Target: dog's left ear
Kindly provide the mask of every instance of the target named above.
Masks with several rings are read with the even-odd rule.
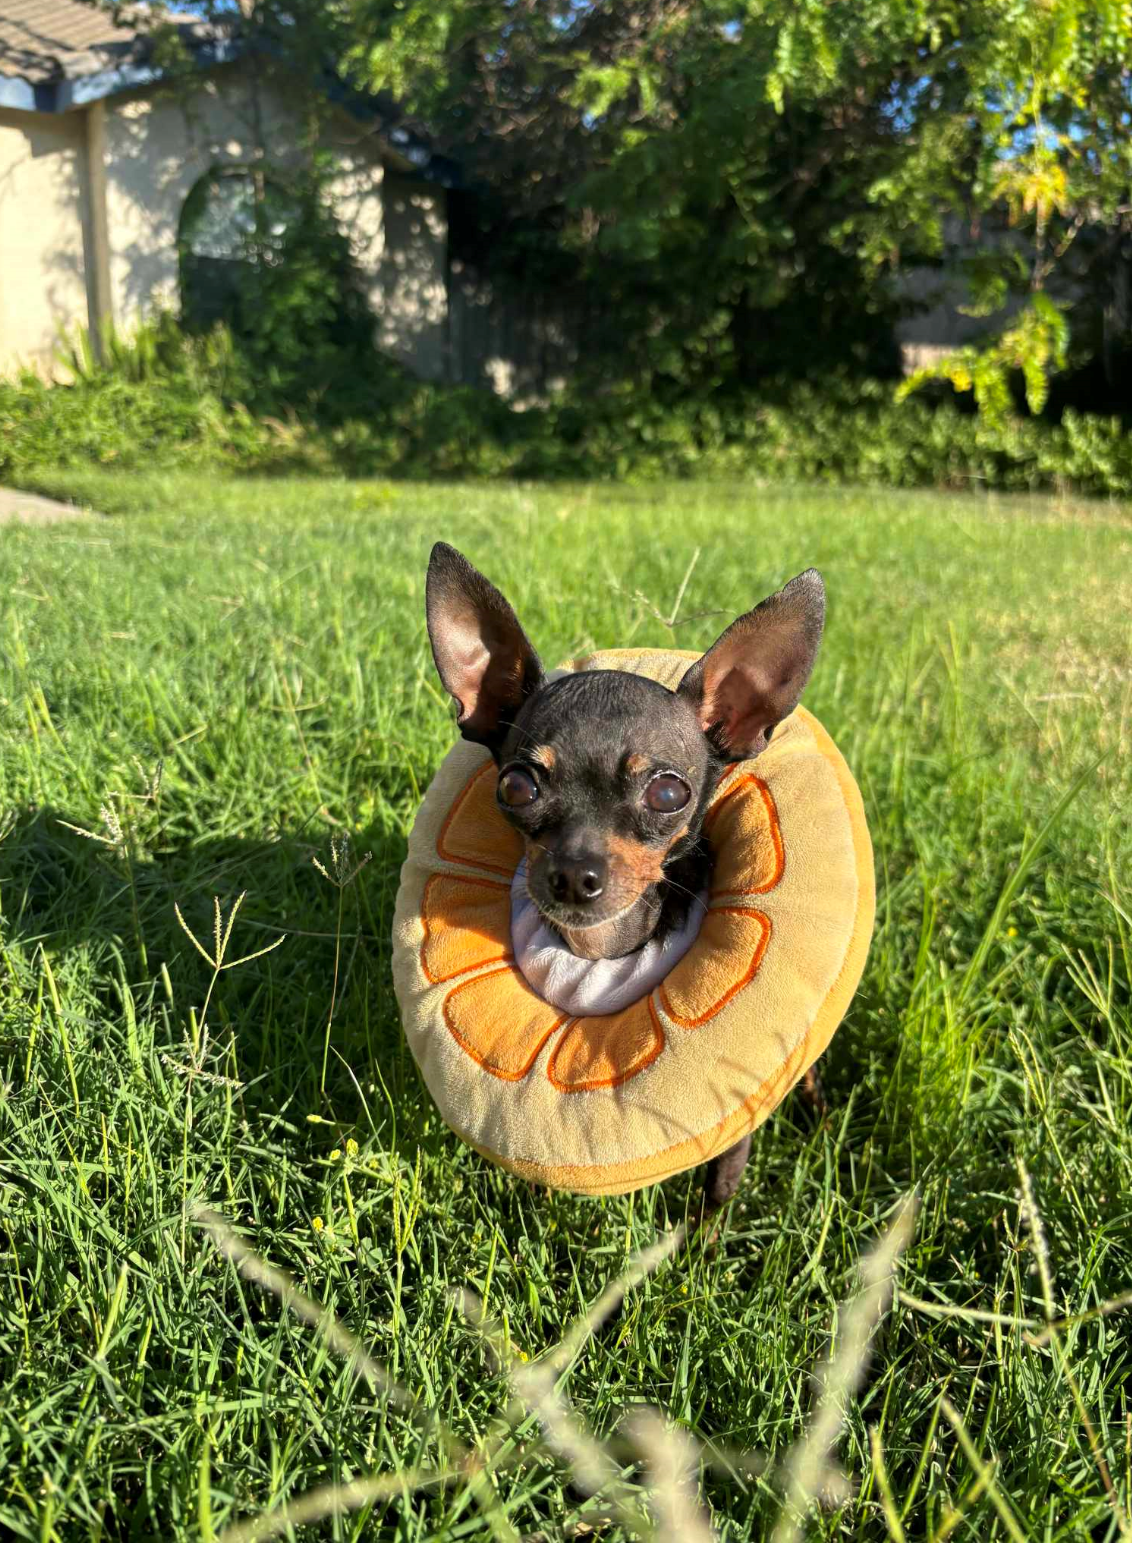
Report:
[[[439,542],[432,549],[426,583],[426,620],[435,663],[443,685],[456,702],[460,731],[466,739],[486,745],[496,755],[522,702],[542,681],[542,667],[513,610],[503,595],[454,548]]]
[[[766,747],[774,727],[796,707],[814,664],[824,625],[825,591],[819,572],[811,567],[729,626],[708,652],[689,669],[680,682],[677,693],[690,701],[699,715],[702,728],[726,760],[753,759]]]

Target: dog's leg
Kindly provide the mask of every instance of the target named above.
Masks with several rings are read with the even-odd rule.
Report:
[[[816,1063],[805,1074],[799,1086],[799,1090],[803,1099],[819,1119],[824,1118],[828,1112],[828,1105],[825,1098],[823,1084],[819,1068]]]
[[[714,1218],[733,1197],[737,1189],[750,1152],[752,1138],[749,1133],[731,1148],[709,1162],[705,1181],[700,1220],[702,1226]]]

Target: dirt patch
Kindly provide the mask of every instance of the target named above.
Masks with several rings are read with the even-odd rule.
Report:
[[[36,525],[56,523],[62,521],[91,518],[92,511],[75,505],[64,503],[38,495],[0,487],[0,524],[13,523]]]

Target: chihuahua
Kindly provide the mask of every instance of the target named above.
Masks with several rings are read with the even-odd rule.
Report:
[[[813,668],[824,624],[825,591],[818,571],[809,569],[731,624],[672,690],[635,673],[588,670],[549,681],[511,606],[500,592],[453,548],[438,542],[431,554],[426,587],[426,620],[435,663],[444,687],[454,700],[462,737],[487,747],[499,768],[496,802],[525,843],[528,891],[542,917],[577,955],[591,960],[620,957],[679,928],[711,877],[712,855],[702,824],[714,789],[727,764],[755,758],[765,749],[776,726],[795,708]],[[724,1207],[737,1189],[750,1150],[750,1136],[709,1163],[702,1206],[705,1217]]]

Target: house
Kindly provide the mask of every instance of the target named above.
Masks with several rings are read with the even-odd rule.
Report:
[[[318,142],[334,161],[330,197],[376,319],[376,344],[425,379],[487,386],[519,402],[543,397],[567,379],[579,351],[580,323],[562,296],[483,276],[462,258],[460,234],[471,197],[460,185],[459,170],[375,100],[351,97],[332,81],[318,94],[262,50],[250,51],[196,17],[137,7],[132,25],[116,25],[107,12],[80,0],[0,0],[0,377],[28,364],[46,375],[56,371],[59,335],[81,323],[96,336],[108,320],[123,331],[154,310],[222,314],[223,286],[253,206],[302,154],[317,94]],[[986,327],[960,311],[965,287],[924,270],[903,275],[903,294],[921,304],[897,329],[906,368],[930,362]],[[177,62],[159,45],[171,30],[181,45]]]
[[[256,196],[300,154],[311,115],[312,92],[264,53],[245,52],[195,17],[168,15],[183,63],[162,68],[151,11],[135,11],[133,26],[117,26],[105,12],[76,0],[0,0],[0,376],[27,364],[50,374],[61,330],[83,324],[96,334],[107,320],[122,330],[159,307],[177,310],[200,295],[186,295],[186,278],[223,274]],[[319,96],[317,142],[333,159],[330,198],[377,321],[377,345],[427,379],[483,382],[513,392],[527,375],[545,377],[550,325],[516,323],[514,307],[448,258],[448,200],[458,178],[454,168],[370,101],[359,102],[339,91],[335,101]]]

